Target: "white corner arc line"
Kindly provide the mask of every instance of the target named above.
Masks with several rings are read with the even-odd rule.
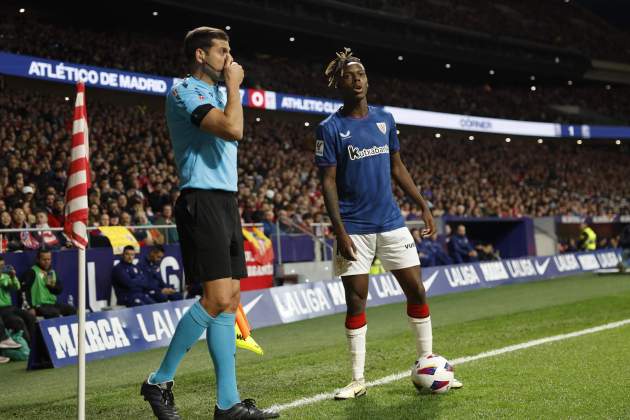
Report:
[[[480,353],[476,355],[461,357],[450,361],[454,365],[459,365],[473,361],[496,356],[529,348],[553,342],[560,341],[581,336],[621,327],[630,324],[630,319],[627,319],[610,323],[569,333],[546,337],[517,344],[501,348]],[[273,405],[270,409],[277,411],[282,411],[316,403],[334,398],[334,392],[323,393],[308,397],[301,398],[289,403]],[[366,383],[366,387],[381,386],[410,376],[409,370],[397,373]]]

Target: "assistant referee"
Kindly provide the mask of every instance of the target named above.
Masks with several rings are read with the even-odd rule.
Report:
[[[174,85],[166,99],[166,116],[179,176],[181,193],[175,205],[175,215],[187,281],[202,283],[203,297],[192,306],[181,319],[159,369],[150,375],[141,387],[141,393],[159,419],[180,419],[172,394],[173,380],[178,365],[187,351],[206,332],[207,344],[216,372],[217,400],[214,413],[214,419],[261,419],[278,417],[278,413],[258,409],[252,399],[241,400],[237,388],[235,369],[235,314],[240,298],[240,279],[247,277],[240,218],[237,201],[237,159],[238,141],[243,137],[243,112],[239,91],[244,75],[242,67],[232,59],[228,36],[223,30],[201,26],[189,32],[185,37],[184,50],[190,66],[190,75]],[[227,100],[219,88],[219,82],[225,82]]]

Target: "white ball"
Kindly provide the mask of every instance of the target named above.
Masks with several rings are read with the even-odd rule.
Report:
[[[418,359],[415,363],[411,372],[411,379],[413,383],[418,390],[423,392],[440,393],[445,393],[450,389],[452,381],[454,377],[454,370],[452,366],[444,357],[435,354],[431,354]]]

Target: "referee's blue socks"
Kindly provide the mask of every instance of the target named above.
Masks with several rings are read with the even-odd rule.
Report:
[[[202,334],[209,327],[210,323],[213,319],[206,311],[198,300],[190,308],[180,320],[178,324],[168,349],[157,372],[153,373],[147,381],[151,384],[158,384],[173,380],[176,370],[184,355],[199,339]]]
[[[207,345],[215,368],[217,388],[217,406],[221,409],[225,410],[240,402],[236,381],[235,363],[236,341],[234,328],[235,322],[235,314],[223,312],[213,318],[206,311],[198,300],[179,321],[174,335],[158,371],[150,375],[148,382],[152,384],[159,384],[173,380],[176,370],[184,355],[206,330]]]
[[[234,327],[235,323],[235,314],[223,312],[211,319],[211,324],[207,331],[206,339],[213,362],[216,374],[217,392],[217,406],[224,411],[241,402],[237,388],[235,366],[236,339]]]

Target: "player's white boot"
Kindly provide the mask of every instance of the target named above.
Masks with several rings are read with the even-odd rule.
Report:
[[[366,395],[367,391],[365,381],[353,381],[345,387],[341,389],[336,392],[334,398],[337,400],[343,400],[347,399],[356,398]]]
[[[451,389],[459,389],[463,387],[463,383],[457,379],[456,378],[453,378],[452,382],[451,380]]]

